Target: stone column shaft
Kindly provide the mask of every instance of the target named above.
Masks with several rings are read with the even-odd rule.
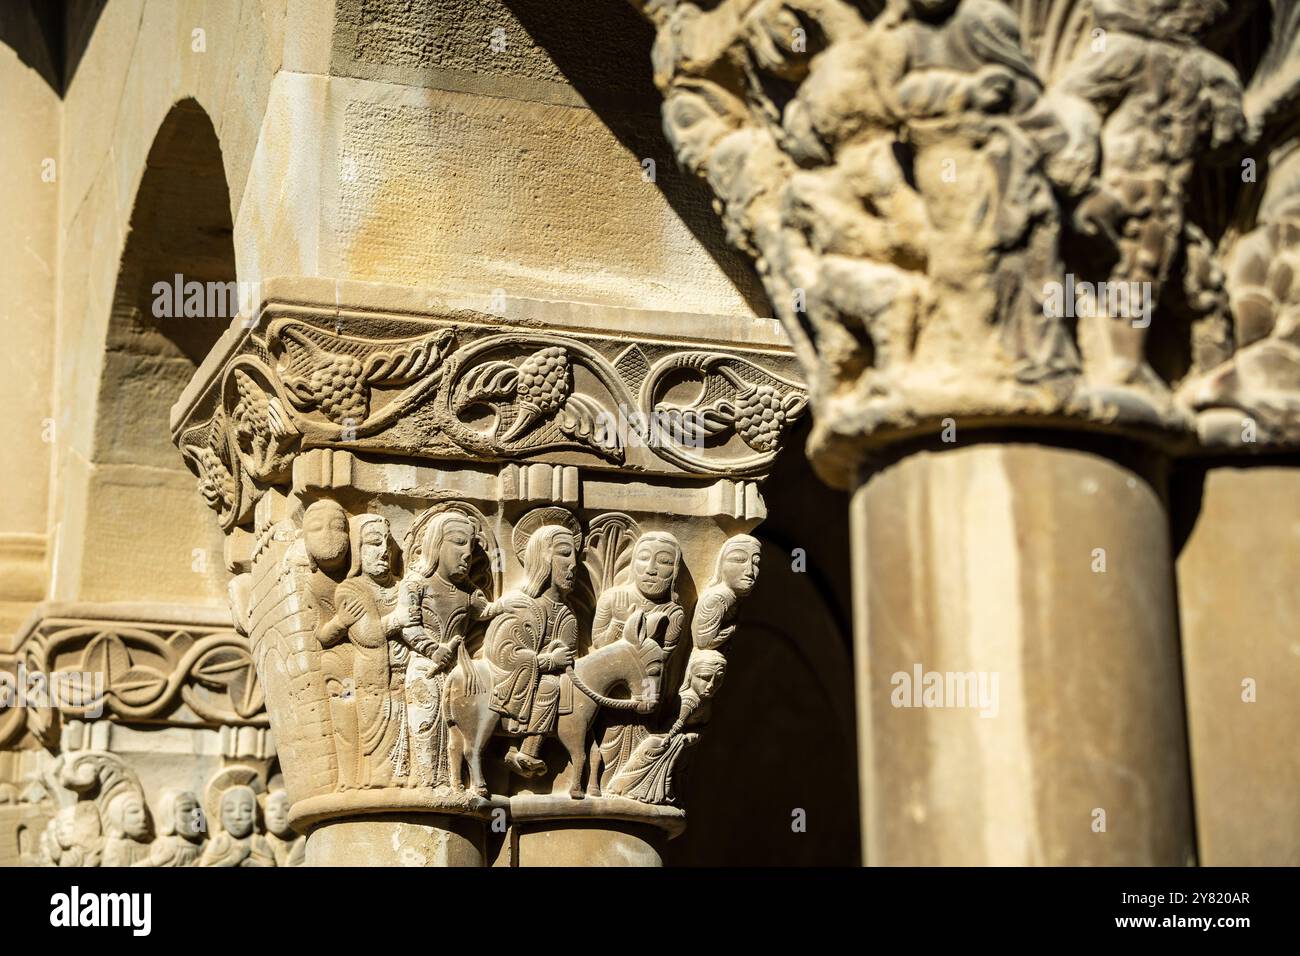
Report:
[[[866,666],[859,695],[870,746],[862,771],[867,862],[879,865],[1182,865],[1192,861],[1193,847],[1177,639],[1165,506],[1149,479],[1102,456],[1066,448],[994,443],[913,454],[868,476],[853,496],[852,513],[860,554],[856,653]]]
[[[1240,466],[1218,465],[1196,470],[1186,481],[1194,490],[1184,502],[1191,531],[1176,560],[1200,862],[1206,865],[1300,866],[1300,753],[1295,734],[1300,724],[1300,528],[1300,467],[1284,461]]]

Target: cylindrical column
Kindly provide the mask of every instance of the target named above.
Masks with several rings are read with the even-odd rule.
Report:
[[[514,855],[514,865],[523,867],[662,866],[661,850],[667,834],[655,827],[628,823],[575,821],[569,822],[552,821],[545,823],[520,825]]]
[[[487,863],[485,827],[481,820],[453,815],[403,814],[387,814],[371,817],[349,818],[332,821],[312,831],[307,837],[306,860],[308,866],[388,866],[481,867]]]
[[[1292,464],[1277,466],[1210,467],[1192,474],[1180,485],[1192,493],[1182,496],[1190,531],[1177,561],[1192,767],[1200,859],[1206,865],[1300,865],[1300,750],[1295,741],[1300,722],[1300,586],[1300,468]]]
[[[1066,447],[990,442],[912,454],[864,477],[853,498],[864,827],[867,862],[878,865],[1185,864],[1193,862],[1192,822],[1167,517],[1158,479],[1095,454]]]

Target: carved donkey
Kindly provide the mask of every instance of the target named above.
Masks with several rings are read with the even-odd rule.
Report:
[[[640,609],[628,616],[620,639],[583,657],[561,676],[561,682],[572,686],[572,712],[558,717],[555,734],[569,753],[572,769],[570,795],[575,798],[586,796],[582,781],[586,770],[588,737],[600,706],[646,714],[656,708],[664,654],[650,632],[661,623],[657,615],[649,622]],[[487,797],[489,792],[482,772],[481,755],[494,732],[505,733],[499,729],[500,715],[490,707],[492,688],[504,675],[486,659],[471,659],[462,644],[457,663],[448,676],[445,692],[445,712],[450,730],[448,748],[452,788],[462,790],[461,760],[468,765],[471,790],[480,797]],[[608,695],[625,690],[632,696],[617,699]],[[649,694],[631,694],[637,688],[649,688]]]

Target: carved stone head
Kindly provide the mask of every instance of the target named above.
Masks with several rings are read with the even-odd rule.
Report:
[[[351,519],[352,542],[354,555],[353,570],[376,581],[387,579],[393,571],[393,549],[389,523],[385,517],[373,514],[362,514]]]
[[[726,671],[726,660],[721,652],[706,649],[693,652],[689,660],[684,682],[685,688],[701,702],[707,701],[713,697],[721,683]]]
[[[303,537],[307,554],[316,567],[328,573],[336,573],[345,569],[350,553],[348,516],[340,504],[330,499],[322,499],[309,505],[303,516]]]
[[[674,536],[666,532],[647,532],[639,537],[634,545],[632,559],[632,573],[636,588],[646,598],[657,601],[662,601],[671,595],[675,584],[680,565],[681,555],[680,545]]]
[[[256,822],[256,794],[251,787],[244,785],[236,785],[225,791],[221,798],[220,811],[220,823],[224,832],[237,839],[242,839],[252,835]]]
[[[198,798],[193,791],[170,788],[163,793],[159,806],[159,829],[162,836],[178,835],[188,840],[194,841],[200,837],[207,828]]]
[[[528,580],[524,591],[532,597],[538,597],[551,585],[561,593],[566,593],[573,587],[578,548],[574,535],[569,529],[558,525],[544,525],[530,536],[524,553],[524,569]]]
[[[291,838],[295,835],[289,823],[289,800],[287,792],[283,790],[274,790],[267,796],[265,804],[265,820],[268,831],[283,838]]]
[[[104,822],[107,835],[113,837],[124,837],[139,841],[146,841],[150,834],[150,822],[147,808],[142,795],[133,790],[127,790],[117,794],[106,804]]]
[[[475,537],[475,529],[471,521],[460,512],[450,511],[433,516],[425,530],[422,542],[420,563],[415,570],[426,578],[438,573],[448,580],[457,581],[464,579],[469,572]]]
[[[60,847],[68,849],[78,846],[89,847],[102,833],[99,815],[93,803],[89,801],[82,801],[60,810],[52,823],[56,840]]]
[[[749,594],[757,582],[760,561],[761,543],[755,538],[748,535],[736,535],[726,540],[719,555],[712,584],[724,584],[738,596],[743,597]]]

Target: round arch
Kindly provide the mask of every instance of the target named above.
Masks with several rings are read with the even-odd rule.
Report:
[[[62,535],[61,546],[81,549],[71,560],[72,574],[56,596],[88,601],[216,603],[224,600],[220,532],[194,493],[193,480],[170,441],[169,411],[201,362],[230,323],[237,308],[236,273],[231,204],[219,140],[208,114],[193,98],[175,103],[160,125],[146,159],[128,225],[102,351],[86,462],[66,475],[75,491],[62,518],[73,533]]]

